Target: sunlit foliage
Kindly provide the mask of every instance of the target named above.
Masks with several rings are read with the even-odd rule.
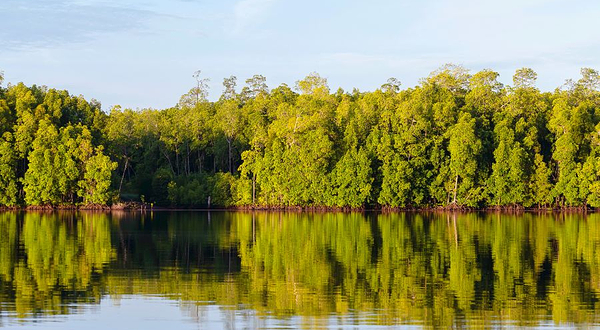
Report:
[[[78,204],[108,204],[121,200],[150,202],[165,206],[197,207],[216,206],[374,208],[417,207],[599,207],[600,147],[600,79],[597,71],[587,68],[581,69],[581,77],[548,94],[536,88],[537,74],[530,68],[517,69],[511,87],[498,83],[498,72],[484,70],[472,74],[461,66],[448,64],[433,72],[413,87],[402,89],[399,79],[391,78],[374,92],[331,90],[326,79],[313,72],[290,88],[286,84],[270,89],[265,76],[253,75],[238,91],[236,76],[224,79],[222,96],[210,102],[207,79],[195,72],[196,85],[173,108],[132,110],[115,106],[107,113],[101,111],[99,103],[42,86],[9,85],[0,89],[0,206],[54,206]]]

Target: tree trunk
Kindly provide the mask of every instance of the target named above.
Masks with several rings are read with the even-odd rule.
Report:
[[[187,175],[189,176],[191,174],[190,161],[190,157],[191,151],[189,147],[189,143],[187,143],[187,160]]]
[[[232,175],[233,174],[232,167],[232,158],[231,143],[231,139],[229,138],[227,138],[228,148],[228,165],[229,171]]]
[[[122,186],[124,179],[125,175],[128,165],[128,158],[127,156],[123,171],[122,176],[120,182],[118,193],[119,197],[120,199],[120,197]]]
[[[181,174],[179,160],[179,149],[177,146],[176,153],[176,158],[177,174],[179,175]]]
[[[169,156],[168,157],[168,153],[164,150],[162,150],[162,148],[158,147],[160,148],[163,153],[163,154],[167,160],[168,162],[172,173],[175,175],[174,167],[173,166]]]
[[[453,197],[453,204],[456,204],[457,200],[457,194],[458,178],[460,176],[456,175],[455,180],[454,190]]]
[[[202,153],[201,155],[200,150],[198,150],[198,173],[202,173]]]

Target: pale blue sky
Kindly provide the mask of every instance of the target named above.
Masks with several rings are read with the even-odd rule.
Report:
[[[443,64],[450,62],[463,65],[474,72],[488,67],[501,73],[501,82],[509,84],[514,70],[524,66],[532,67],[538,74],[538,88],[551,91],[569,78],[577,78],[581,67],[600,69],[600,1],[556,0],[454,0],[366,1],[316,0],[217,0],[0,0],[0,70],[4,71],[6,82],[47,85],[100,100],[105,110],[116,104],[133,108],[165,108],[173,105],[196,83],[191,74],[198,69],[210,80],[210,99],[216,99],[222,91],[222,78],[237,75],[239,87],[253,74],[263,74],[272,89],[282,83],[293,84],[314,70],[328,79],[331,88],[375,90],[390,77],[397,77],[405,87],[414,86],[418,81]]]

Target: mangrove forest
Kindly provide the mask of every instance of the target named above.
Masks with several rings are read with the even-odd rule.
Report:
[[[0,207],[45,207],[109,205],[132,201],[168,207],[217,207],[397,208],[461,207],[476,208],[600,208],[600,75],[595,69],[583,68],[580,76],[547,93],[536,88],[537,74],[530,68],[517,69],[511,86],[499,83],[499,74],[489,69],[473,73],[460,66],[448,64],[431,73],[415,87],[402,88],[399,80],[392,78],[373,92],[330,90],[326,79],[314,72],[291,87],[285,84],[270,89],[264,76],[255,75],[238,88],[235,75],[223,80],[223,91],[218,99],[209,100],[207,82],[198,72],[193,87],[175,106],[167,109],[123,109],[119,105],[103,112],[100,102],[44,86],[7,83],[0,85]]]

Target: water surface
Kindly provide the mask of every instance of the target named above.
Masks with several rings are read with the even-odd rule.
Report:
[[[403,213],[397,214],[197,212],[111,213],[56,213],[0,212],[0,327],[75,329],[154,329],[353,328],[505,327],[568,328],[600,326],[600,214],[527,214],[517,215],[489,214]]]

